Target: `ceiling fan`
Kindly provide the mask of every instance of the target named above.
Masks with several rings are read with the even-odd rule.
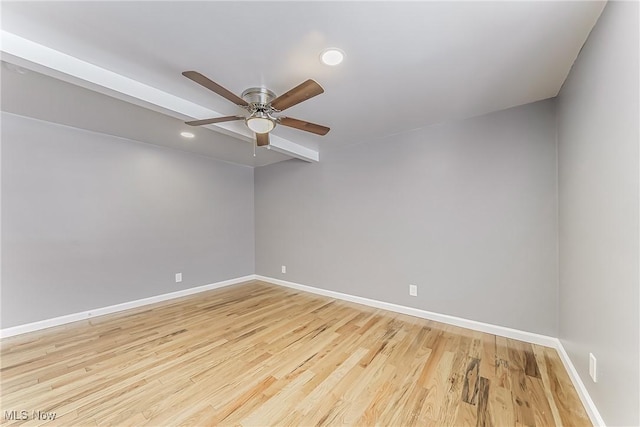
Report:
[[[269,146],[269,132],[273,130],[277,124],[298,129],[320,135],[326,135],[331,128],[309,122],[289,117],[274,115],[324,92],[323,88],[313,80],[309,79],[285,93],[277,97],[272,91],[262,87],[250,88],[244,91],[240,97],[214,82],[205,76],[195,71],[186,71],[181,73],[186,77],[232,102],[248,112],[248,116],[228,116],[184,122],[188,125],[197,126],[239,120],[244,120],[246,124],[256,135],[257,146]]]

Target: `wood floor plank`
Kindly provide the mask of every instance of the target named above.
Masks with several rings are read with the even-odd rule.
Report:
[[[496,368],[495,375],[496,385],[510,390],[511,388],[509,353],[507,342],[507,338],[496,336],[495,339],[496,344],[495,357]]]
[[[538,426],[552,425],[556,423],[548,401],[543,389],[544,387],[542,380],[528,375],[526,379],[527,383],[527,387],[529,391],[529,401],[531,404],[535,425]]]
[[[562,421],[554,398],[551,389],[550,379],[547,371],[545,357],[544,348],[537,346],[533,346],[533,350],[540,370],[541,376],[541,380],[543,384],[542,389],[546,396],[554,422],[554,424],[558,425],[562,425]]]
[[[425,419],[436,420],[443,418],[443,410],[451,403],[447,399],[450,389],[450,377],[454,360],[455,353],[450,351],[446,351],[441,354],[434,372],[427,377],[427,381],[422,388],[426,391],[422,400],[416,399],[413,411],[419,416],[406,419],[412,424],[416,424],[416,421]],[[430,358],[435,356],[431,353]]]
[[[257,281],[241,284],[1,340],[0,345],[0,415],[27,410],[29,420],[1,419],[0,426],[79,425],[163,426],[220,425],[318,425],[517,426],[590,425],[588,417],[555,350],[479,332],[280,287]],[[56,413],[56,419],[50,422],[32,417],[33,411]]]
[[[546,365],[553,401],[557,407],[560,418],[563,425],[567,425],[582,426],[591,425],[582,405],[580,405],[579,398],[559,358],[555,349],[548,348],[544,348]]]
[[[516,425],[514,405],[511,390],[490,383],[489,392],[489,411],[491,416],[492,424],[497,427],[502,426],[512,426]],[[551,425],[561,425],[555,423]]]
[[[478,404],[477,403],[479,387],[479,370],[480,360],[476,358],[470,357],[465,373],[462,392],[462,400],[467,403],[474,405]]]
[[[447,426],[454,426],[456,420],[459,406],[462,401],[462,390],[464,383],[465,374],[469,357],[468,353],[465,351],[465,347],[461,346],[455,354],[448,380],[448,389],[444,395],[439,416],[435,421],[440,425]],[[420,420],[428,424],[428,418],[421,416]]]
[[[465,402],[461,402],[458,408],[458,410],[455,423],[452,425],[457,426],[473,426],[477,425],[477,410],[476,406],[470,404]]]
[[[478,383],[478,392],[477,415],[477,427],[492,427],[492,418],[490,414],[489,397],[490,380],[484,377],[480,377]]]

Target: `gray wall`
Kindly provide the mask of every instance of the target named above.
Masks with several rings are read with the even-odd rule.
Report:
[[[256,270],[258,274],[322,288],[549,335],[557,336],[557,231],[555,107],[552,99],[464,121],[409,132],[324,154],[319,164],[307,164],[294,160],[255,169],[256,242]],[[419,285],[419,297],[408,296],[408,284]],[[280,273],[281,265],[287,265],[287,274]]]
[[[147,297],[254,273],[253,169],[215,161],[205,157],[2,113],[2,328]],[[175,272],[183,272],[183,283],[175,283]]]
[[[558,97],[560,273],[559,322],[561,340],[607,425],[640,426],[639,401],[639,321],[639,183],[639,49],[638,2],[608,2]],[[591,351],[597,357],[599,374],[598,383],[593,383],[588,374],[588,355]]]

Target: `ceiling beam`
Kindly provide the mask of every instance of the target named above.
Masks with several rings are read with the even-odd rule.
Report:
[[[2,30],[1,49],[4,60],[29,69],[111,96],[184,120],[187,119],[223,116],[223,114],[187,100],[72,56]],[[310,162],[318,162],[320,153],[275,135],[271,135],[271,148],[283,154]],[[211,129],[246,141],[253,141],[254,136],[249,129],[236,127],[227,123],[206,126]]]

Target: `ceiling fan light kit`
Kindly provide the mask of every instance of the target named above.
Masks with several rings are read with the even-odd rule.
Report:
[[[262,87],[249,88],[239,97],[196,71],[184,71],[182,75],[232,102],[249,113],[249,116],[229,116],[185,122],[189,125],[197,126],[230,121],[244,120],[249,129],[256,133],[256,142],[258,146],[269,146],[269,133],[279,124],[320,135],[325,135],[331,128],[302,120],[274,115],[324,92],[321,86],[316,82],[310,79],[304,82],[278,97],[271,91]]]
[[[253,114],[246,119],[246,123],[249,128],[255,133],[268,133],[275,128],[275,119],[272,118],[267,114],[263,112],[258,112]]]

